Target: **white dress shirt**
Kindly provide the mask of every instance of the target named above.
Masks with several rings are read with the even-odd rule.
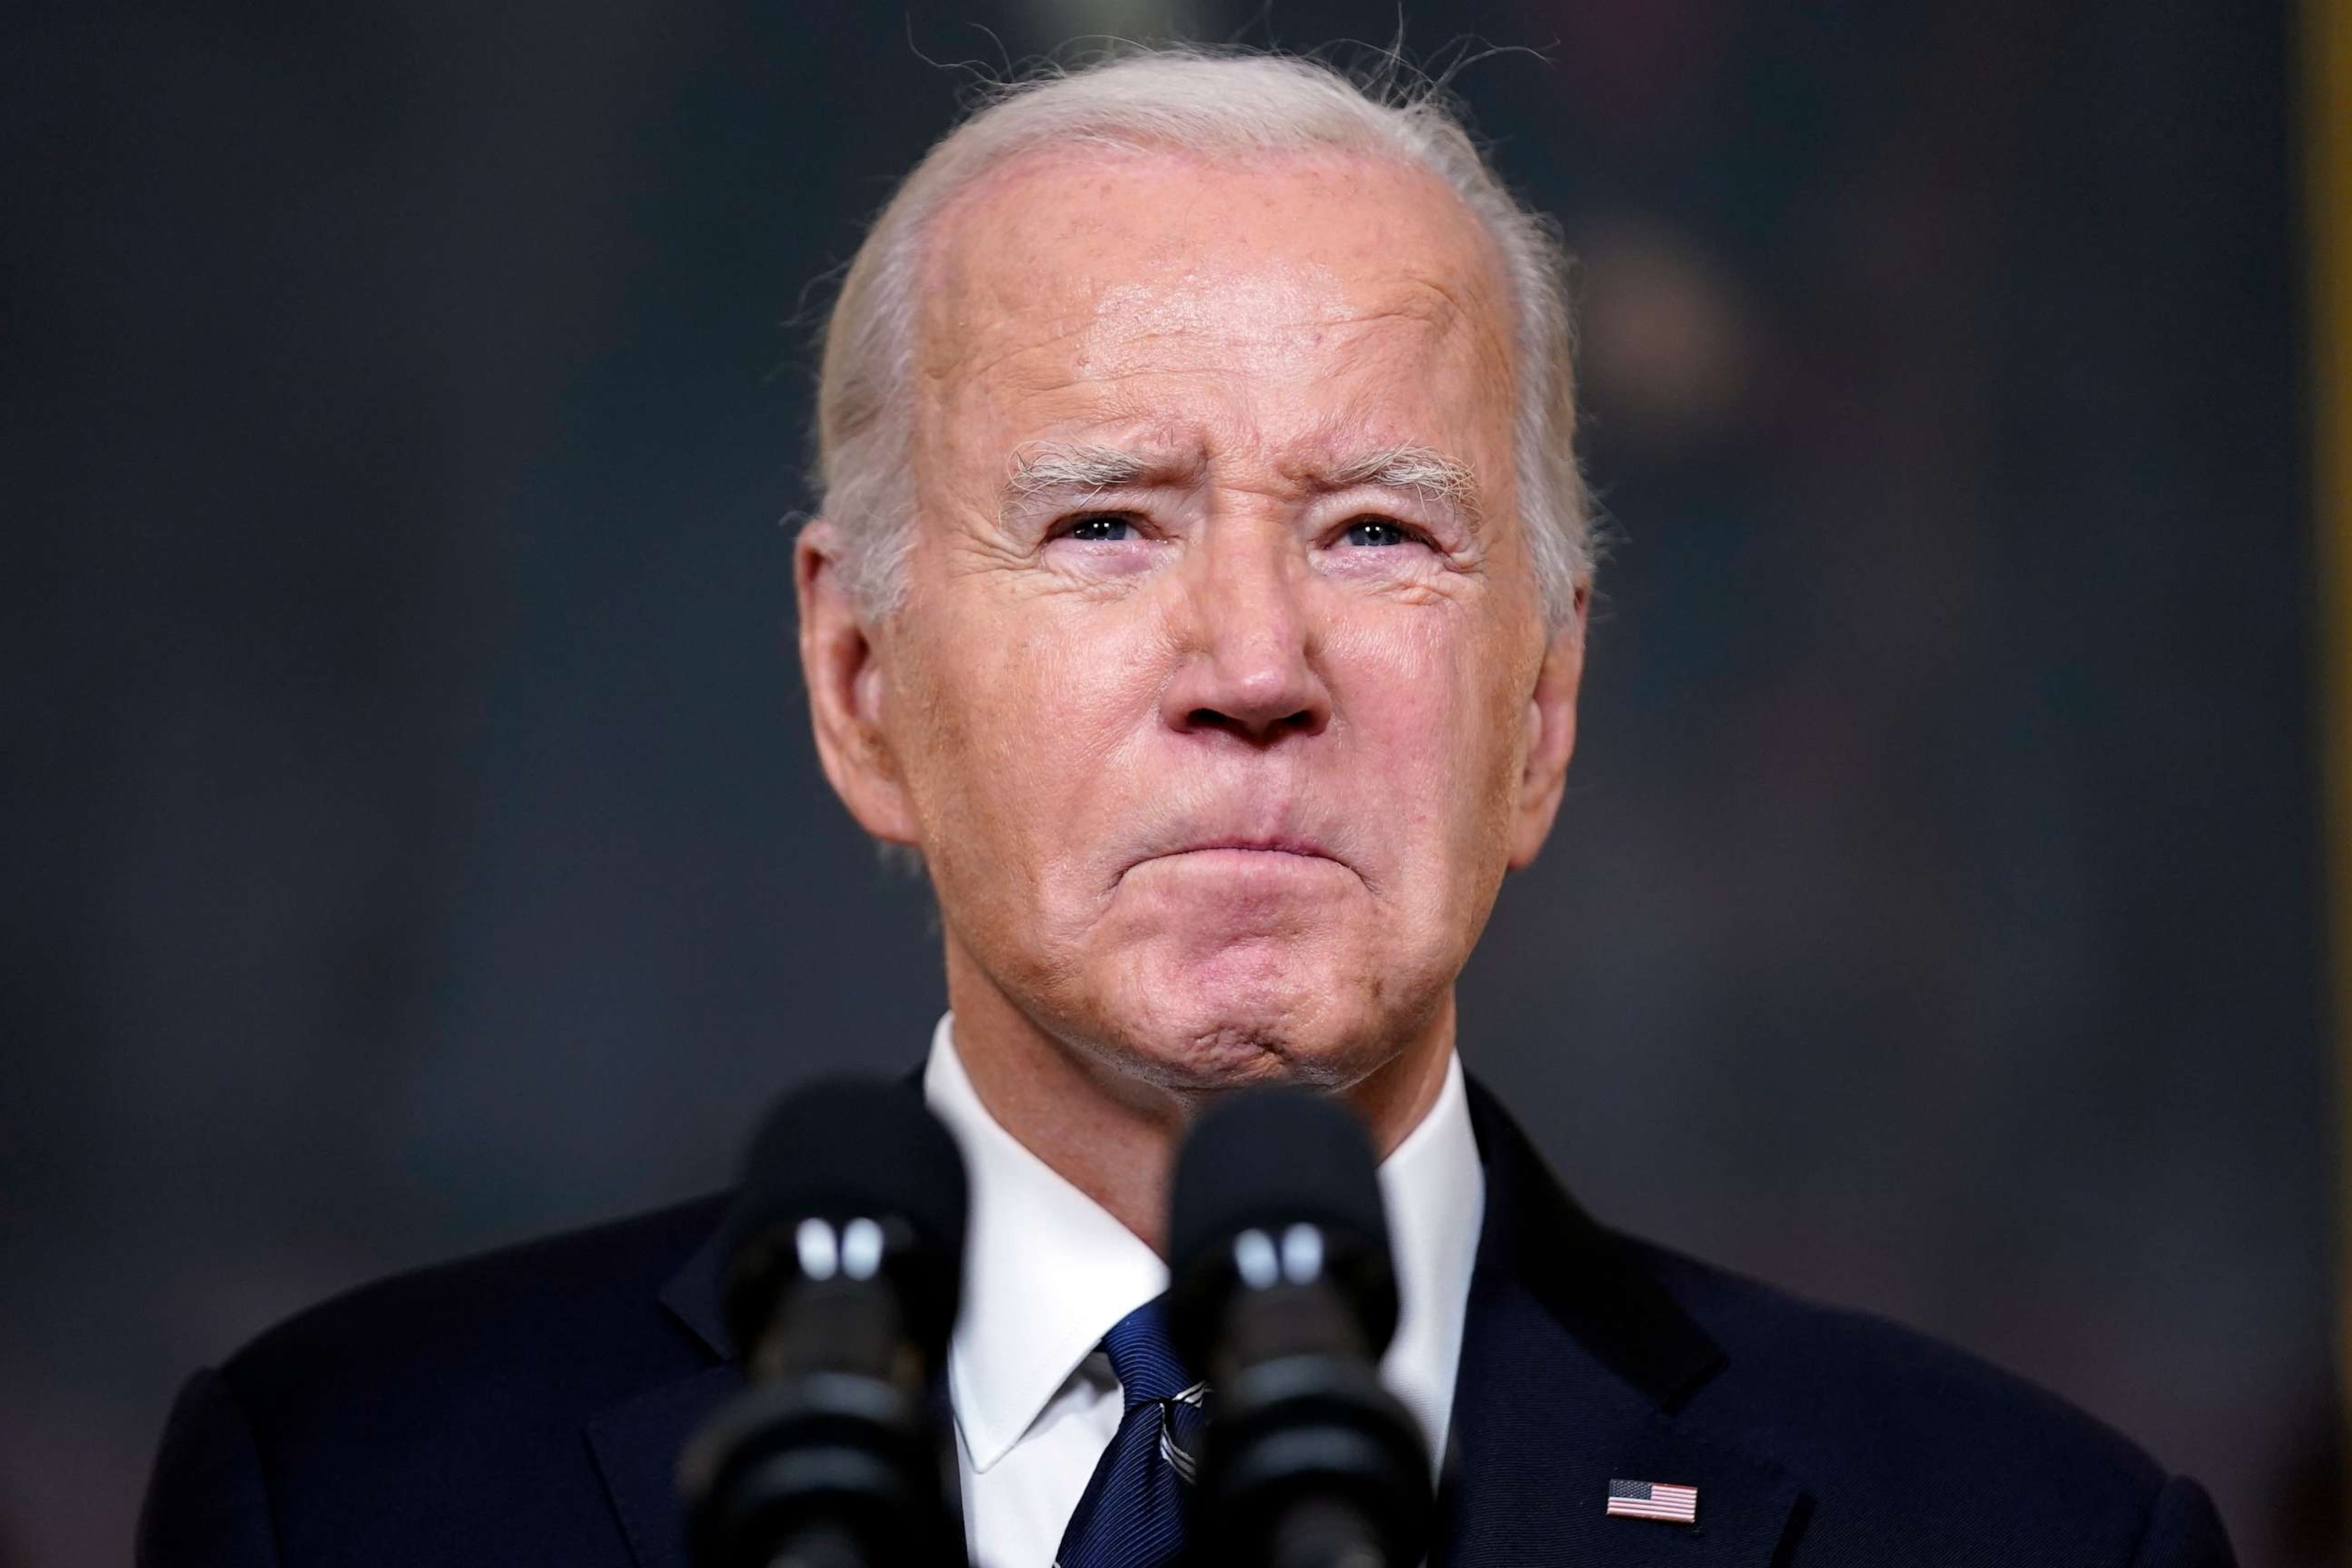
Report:
[[[1125,1403],[1098,1342],[1123,1316],[1166,1290],[1168,1267],[1145,1243],[1013,1138],[983,1107],[956,1052],[950,1015],[939,1022],[923,1079],[926,1100],[961,1143],[970,1176],[971,1205],[963,1302],[949,1360],[969,1547],[976,1568],[1049,1568],[1079,1497],[1118,1428]],[[1434,1459],[1443,1454],[1486,1192],[1457,1058],[1432,1110],[1379,1168],[1401,1298],[1400,1327],[1381,1365],[1385,1380],[1421,1423]]]

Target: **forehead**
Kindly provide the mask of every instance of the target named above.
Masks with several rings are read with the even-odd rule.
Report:
[[[1227,161],[1163,151],[1081,149],[1024,154],[962,193],[936,220],[928,254],[916,356],[924,424],[953,430],[955,446],[1116,419],[1150,424],[1213,414],[1260,424],[1269,412],[1391,428],[1364,432],[1400,439],[1432,436],[1431,424],[1507,422],[1511,334],[1499,261],[1469,212],[1435,175],[1392,160],[1323,152]]]

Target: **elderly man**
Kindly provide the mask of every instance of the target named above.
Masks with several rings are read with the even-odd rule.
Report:
[[[1148,52],[1007,92],[933,149],[872,229],[833,312],[821,384],[824,511],[798,541],[801,648],[824,772],[866,832],[919,856],[938,896],[952,1011],[932,1039],[922,1090],[964,1146],[973,1182],[972,1254],[949,1378],[972,1555],[992,1568],[1171,1560],[1182,1528],[1168,1478],[1113,1465],[1129,1424],[1156,1415],[1164,1214],[1171,1152],[1197,1110],[1238,1085],[1303,1082],[1352,1104],[1381,1152],[1405,1317],[1383,1369],[1441,1457],[1444,1563],[2212,1564],[2230,1555],[2205,1495],[2058,1402],[1884,1323],[1821,1310],[1606,1231],[1580,1213],[1458,1061],[1454,987],[1507,872],[1537,855],[1558,811],[1573,742],[1590,574],[1559,255],[1437,104],[1383,102],[1300,60]],[[374,1288],[303,1316],[190,1385],[168,1433],[142,1535],[149,1563],[672,1564],[682,1553],[671,1471],[682,1438],[740,1377],[713,1308],[717,1200]]]

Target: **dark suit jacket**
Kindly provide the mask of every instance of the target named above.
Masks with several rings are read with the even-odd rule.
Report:
[[[1881,1320],[1823,1309],[1600,1227],[1574,1205],[1498,1103],[1474,1084],[1471,1107],[1488,1189],[1455,1397],[1453,1468],[1442,1500],[1446,1568],[1553,1563],[1749,1568],[2229,1564],[2231,1552],[2207,1495],[2055,1397]],[[672,1469],[686,1436],[741,1381],[716,1310],[722,1197],[386,1281],[302,1314],[186,1386],[169,1422],[141,1524],[140,1562],[152,1566],[680,1568],[685,1560]],[[1700,1494],[1696,1526],[1608,1517],[1603,1501],[1612,1478],[1692,1485]]]

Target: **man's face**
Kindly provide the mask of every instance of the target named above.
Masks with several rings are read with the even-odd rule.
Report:
[[[1389,163],[1334,155],[1214,164],[1170,153],[1020,159],[956,201],[933,232],[918,341],[913,461],[919,504],[903,608],[864,631],[871,657],[845,684],[856,742],[824,742],[829,771],[869,830],[921,846],[951,949],[1048,1035],[1130,1074],[1186,1089],[1280,1077],[1338,1087],[1359,1081],[1442,1015],[1507,868],[1533,857],[1555,811],[1570,742],[1580,631],[1548,639],[1513,482],[1511,321],[1496,259],[1463,207],[1434,178]]]

